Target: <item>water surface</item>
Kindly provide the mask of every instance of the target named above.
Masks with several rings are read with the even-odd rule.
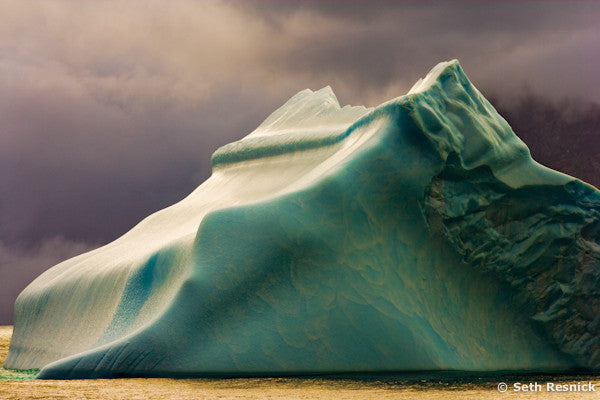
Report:
[[[392,374],[359,374],[328,376],[284,378],[187,379],[146,378],[126,379],[68,380],[35,380],[35,371],[14,371],[0,368],[0,400],[43,399],[96,399],[100,400],[125,399],[137,400],[202,399],[394,399],[544,399],[600,399],[600,376],[580,374],[567,375],[537,374],[490,374],[455,372],[431,372]],[[595,392],[553,392],[547,390],[547,382],[557,385],[582,383],[586,384],[591,381],[597,388]],[[0,326],[0,364],[4,363],[12,331],[12,326]],[[539,384],[540,391],[515,391],[516,382],[523,384],[531,384],[531,389],[536,389],[535,382]],[[502,394],[498,389],[498,385],[505,382],[508,390]]]

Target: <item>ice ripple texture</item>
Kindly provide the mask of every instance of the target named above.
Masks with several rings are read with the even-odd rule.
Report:
[[[41,368],[40,378],[60,379],[141,376],[236,376],[420,370],[547,371],[600,367],[600,247],[599,243],[600,193],[593,186],[535,163],[523,142],[467,78],[456,60],[439,64],[407,94],[373,108],[340,106],[330,88],[301,91],[275,112],[251,134],[214,152],[212,176],[182,201],[150,216],[112,243],[54,266],[31,283],[16,300],[14,333],[5,367],[16,369]]]

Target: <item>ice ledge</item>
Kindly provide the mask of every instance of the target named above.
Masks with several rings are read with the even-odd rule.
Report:
[[[211,160],[213,168],[247,160],[306,150],[329,145],[341,141],[351,125],[374,109],[361,106],[352,106],[348,105],[341,107],[331,87],[327,86],[319,90],[314,91],[307,89],[300,91],[274,112],[257,128],[251,133],[242,139],[219,148],[213,155]]]

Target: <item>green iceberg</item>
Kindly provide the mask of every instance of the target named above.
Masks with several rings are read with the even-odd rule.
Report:
[[[600,368],[600,191],[584,182],[539,165],[504,119],[469,81],[457,61],[441,62],[406,94],[374,108],[340,106],[330,88],[300,91],[249,135],[214,152],[212,176],[181,202],[149,216],[115,242],[52,267],[28,286],[16,300],[14,332],[5,368],[41,370],[39,378],[57,379],[144,376],[235,376],[431,370],[511,371],[561,371],[577,368]]]

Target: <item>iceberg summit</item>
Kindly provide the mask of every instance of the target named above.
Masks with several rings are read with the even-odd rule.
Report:
[[[153,376],[239,376],[423,370],[518,371],[558,371],[600,368],[600,192],[592,186],[534,162],[526,146],[468,79],[456,60],[439,64],[406,94],[374,108],[340,106],[330,88],[300,91],[245,138],[218,149],[212,157],[213,175],[182,201],[150,216],[114,242],[56,265],[34,280],[16,300],[14,331],[5,369],[41,369],[38,378],[54,379]]]

